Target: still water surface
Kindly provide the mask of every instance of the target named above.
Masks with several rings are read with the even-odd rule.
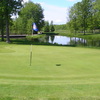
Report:
[[[53,35],[49,36],[47,35],[46,37],[41,39],[42,43],[43,42],[54,44],[65,45],[75,45],[88,46],[94,46],[99,47],[100,45],[100,40],[87,40],[80,38],[72,37],[62,36],[54,35],[56,36]]]

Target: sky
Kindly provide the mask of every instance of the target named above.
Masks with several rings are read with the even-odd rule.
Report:
[[[43,12],[45,21],[49,21],[49,22],[53,21],[53,24],[66,24],[67,21],[68,23],[68,12],[71,7],[76,3],[81,1],[83,0],[30,0],[31,1],[35,3],[39,3],[42,7],[44,11]],[[23,0],[26,2],[30,1],[28,0]]]

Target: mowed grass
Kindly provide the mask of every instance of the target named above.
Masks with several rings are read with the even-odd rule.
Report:
[[[98,49],[83,48],[77,47],[70,47],[50,46],[41,46],[33,45],[32,48],[32,64],[30,67],[30,50],[31,46],[29,45],[25,45],[5,44],[1,44],[0,47],[0,100],[100,100],[100,50]]]

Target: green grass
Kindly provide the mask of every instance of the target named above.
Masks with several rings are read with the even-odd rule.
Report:
[[[67,47],[53,46],[33,45],[32,50],[32,66],[30,66],[30,45],[20,45],[12,44],[0,43],[0,100],[100,100],[100,50],[98,49],[85,48],[75,47]],[[57,64],[61,64],[58,67]]]
[[[74,32],[70,32],[70,30],[58,30],[55,32],[59,33],[59,35],[73,37],[77,37],[86,39],[91,40],[100,40],[100,32],[99,31],[96,33],[90,33],[86,32],[84,36],[84,33],[77,33],[76,31],[76,35]]]
[[[85,39],[96,40],[100,40],[100,34],[91,34],[87,35],[79,36]]]
[[[26,36],[27,41],[28,40],[32,40],[42,38],[46,35],[41,34],[40,35],[36,35],[30,36],[32,35]]]

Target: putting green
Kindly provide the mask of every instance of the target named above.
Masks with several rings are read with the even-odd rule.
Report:
[[[30,67],[30,50],[31,46],[29,45],[12,45],[8,44],[10,45],[0,45],[1,46],[0,51],[0,93],[1,99],[7,100],[11,100],[15,99],[20,100],[24,99],[27,100],[33,100],[33,98],[37,100],[88,100],[99,100],[100,98],[100,91],[99,93],[100,87],[100,50],[98,49],[83,48],[77,47],[69,47],[49,46],[41,46],[33,45],[32,48],[32,63]]]

